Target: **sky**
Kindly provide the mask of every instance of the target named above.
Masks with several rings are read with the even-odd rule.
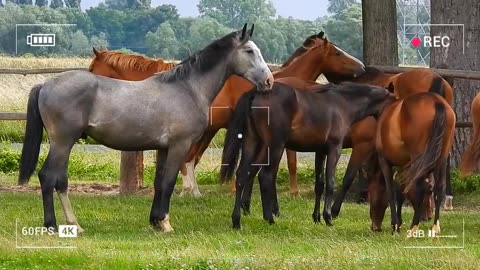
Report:
[[[327,10],[328,0],[272,0],[276,9],[278,15],[285,17],[292,17],[297,19],[314,20],[317,18],[328,14]],[[198,16],[198,12],[197,5],[200,0],[152,0],[152,6],[156,6],[164,4],[172,4],[176,6],[179,12],[180,16],[185,17],[194,16]],[[84,10],[99,4],[103,0],[82,0],[81,5]]]

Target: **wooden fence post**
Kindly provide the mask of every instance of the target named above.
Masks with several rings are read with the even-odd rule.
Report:
[[[130,194],[134,193],[143,187],[143,152],[123,151],[121,152],[120,173],[120,194]]]

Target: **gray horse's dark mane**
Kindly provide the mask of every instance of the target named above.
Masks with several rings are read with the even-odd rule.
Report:
[[[235,31],[213,42],[203,49],[196,52],[192,55],[181,62],[173,69],[156,74],[155,76],[162,81],[169,82],[186,79],[190,74],[192,70],[196,70],[201,73],[204,73],[210,70],[226,57],[236,45],[235,41],[239,36],[240,31]]]

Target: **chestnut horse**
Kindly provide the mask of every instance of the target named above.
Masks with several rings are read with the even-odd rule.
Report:
[[[470,175],[473,171],[477,172],[480,168],[480,106],[480,93],[475,96],[472,102],[471,107],[471,114],[473,125],[473,135],[471,141],[471,145],[467,148],[462,156],[462,160],[460,166],[462,176]]]
[[[433,191],[435,203],[435,215],[432,229],[436,234],[440,233],[440,227],[439,216],[441,203],[445,194],[445,190],[448,156],[452,146],[455,127],[455,114],[449,103],[442,97],[434,92],[412,94],[387,106],[378,120],[377,136],[375,144],[380,168],[385,179],[385,186],[391,211],[393,233],[399,232],[401,224],[401,209],[402,203],[397,201],[395,192],[393,188],[393,179],[392,166],[401,166],[403,172],[398,182],[400,189],[404,193],[414,192],[415,198],[412,203],[414,208],[414,215],[408,236],[415,235],[420,221],[425,196]],[[372,224],[372,229],[380,229],[381,224]],[[429,178],[432,173],[434,177],[433,181]],[[436,93],[443,91],[439,88]],[[394,203],[398,203],[398,208]]]
[[[350,77],[351,78],[337,76],[332,74],[324,74],[329,81],[338,82],[345,80],[376,85],[385,87],[391,83],[395,90],[395,95],[400,98],[404,98],[414,93],[433,91],[441,86],[442,92],[437,94],[441,94],[451,107],[453,104],[453,89],[441,76],[429,69],[423,68],[416,68],[394,75],[385,73],[373,67],[366,67],[366,72],[362,75],[356,78]],[[344,144],[344,148],[352,148],[352,152],[343,181],[342,186],[336,196],[334,204],[332,208],[332,215],[337,218],[342,204],[347,192],[350,187],[357,172],[365,161],[370,157],[374,150],[374,145],[376,133],[376,120],[370,117],[363,120],[352,126],[351,133]],[[430,207],[426,207],[425,220],[431,215],[431,211]],[[447,191],[450,190],[449,179],[447,175]],[[369,190],[375,188],[370,186],[376,182],[369,182]],[[429,205],[431,200],[426,200],[424,204]],[[368,197],[368,199],[372,206],[372,198]],[[451,195],[451,192],[446,194]]]
[[[320,32],[319,34],[310,36],[304,41],[304,45],[297,49],[294,53],[279,70],[273,72],[275,78],[288,77],[296,77],[306,80],[316,80],[320,74],[324,73],[335,74],[339,76],[360,76],[364,71],[364,65],[357,59],[344,52],[324,37],[324,33]],[[193,145],[186,160],[186,178],[185,171],[182,171],[183,181],[183,192],[190,192],[196,195],[200,195],[194,176],[194,167],[199,161],[202,155],[219,129],[227,127],[237,102],[243,94],[251,89],[253,85],[249,82],[237,76],[231,76],[226,83],[213,102],[210,110],[209,125],[203,136],[198,143]],[[299,192],[295,181],[290,190],[294,194]],[[92,71],[95,72],[95,67],[93,67]],[[309,45],[307,48],[305,44]]]
[[[315,191],[316,195],[313,218],[316,223],[320,221],[319,206],[324,187],[322,174],[325,158],[327,159],[326,170],[326,190],[323,217],[327,225],[332,225],[331,206],[333,199],[335,169],[340,155],[343,140],[353,123],[368,116],[377,115],[381,110],[385,102],[394,97],[384,88],[365,84],[349,83],[322,85],[308,91],[294,89],[288,85],[276,81],[271,93],[259,95],[252,90],[244,95],[237,105],[233,118],[228,127],[222,160],[221,177],[224,180],[230,178],[233,173],[239,156],[240,148],[242,153],[240,164],[236,172],[237,180],[235,207],[232,214],[233,228],[240,228],[240,212],[242,196],[245,187],[253,182],[254,175],[259,171],[259,178],[263,211],[263,216],[270,224],[274,223],[273,214],[278,215],[278,204],[276,200],[276,176],[284,148],[300,151],[316,153],[315,169],[316,173]],[[268,108],[268,110],[261,110],[252,108]],[[238,138],[238,134],[244,135]]]

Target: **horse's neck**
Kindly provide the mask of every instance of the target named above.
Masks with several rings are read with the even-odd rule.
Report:
[[[283,67],[278,70],[273,74],[275,78],[292,77],[296,77],[300,79],[307,80],[315,81],[322,73],[321,64],[310,59],[305,59],[304,54],[287,66]]]
[[[208,109],[219,92],[225,83],[228,77],[232,75],[232,74],[227,67],[227,63],[220,63],[215,67],[205,73],[199,74],[192,76],[188,79],[189,84],[192,89],[197,101],[202,108],[204,107]]]

